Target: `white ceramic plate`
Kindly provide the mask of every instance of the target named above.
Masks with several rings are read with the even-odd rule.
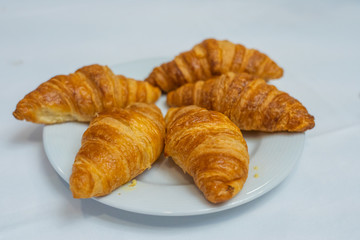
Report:
[[[220,211],[238,206],[257,198],[277,186],[290,172],[299,158],[303,150],[305,134],[301,133],[292,134],[288,133],[279,133],[273,134],[250,132],[242,132],[248,144],[250,157],[249,176],[241,192],[228,202],[216,205],[207,202],[200,191],[194,185],[192,179],[173,163],[172,159],[166,159],[162,156],[151,168],[136,178],[137,182],[134,187],[129,183],[119,188],[112,193],[104,197],[93,198],[97,201],[116,208],[133,212],[152,215],[174,216],[197,215],[211,213]],[[69,182],[73,162],[80,145],[82,135],[88,125],[81,123],[65,123],[63,124],[49,125],[44,127],[43,138],[44,147],[49,160],[56,171],[67,182]],[[138,79],[144,79],[153,68],[169,59],[163,58],[155,58],[122,64],[112,67],[113,72]],[[166,96],[162,96],[157,103],[164,115],[167,111]]]

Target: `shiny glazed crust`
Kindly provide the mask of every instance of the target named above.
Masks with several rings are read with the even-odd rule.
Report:
[[[196,45],[189,51],[184,52],[175,57],[175,59],[160,66],[154,68],[146,80],[155,86],[159,87],[166,92],[172,91],[182,85],[210,78],[230,71],[238,73],[245,72],[262,78],[266,80],[280,78],[283,74],[283,69],[278,66],[275,62],[266,55],[254,49],[249,49],[240,44],[235,44],[226,40],[207,39]]]
[[[234,124],[224,115],[215,111],[211,111],[195,106],[188,106],[180,108],[170,108],[165,118],[166,125],[165,156],[170,156],[179,167],[185,172],[192,176],[196,185],[203,193],[206,199],[213,203],[218,203],[226,201],[235,196],[242,188],[248,176],[249,157],[248,152],[247,145],[238,127]]]
[[[83,135],[82,140],[81,147],[77,154],[74,162],[70,179],[70,187],[74,198],[87,198],[106,195],[112,192],[113,190],[126,183],[141,173],[146,169],[150,168],[152,163],[156,161],[163,150],[165,133],[165,125],[163,116],[158,107],[153,104],[139,103],[134,103],[123,109],[114,109],[101,113],[95,118],[91,122],[88,128]]]
[[[173,106],[197,105],[211,110],[215,110],[225,114],[242,130],[253,130],[269,132],[285,131],[294,132],[303,132],[315,126],[314,118],[300,102],[286,93],[278,90],[275,86],[267,84],[263,79],[257,78],[245,73],[239,74],[228,72],[229,73],[207,80],[185,85],[168,94],[167,97],[167,102],[169,106]]]
[[[108,67],[95,64],[80,68],[75,73],[67,75],[58,75],[43,83],[36,89],[25,96],[17,105],[16,109],[13,113],[14,117],[20,120],[25,120],[36,123],[49,124],[71,121],[77,121],[88,122],[98,113],[104,110],[114,107],[124,107],[129,104],[135,102],[140,102],[153,103],[161,96],[161,90],[148,83],[128,78],[121,75],[115,75]]]

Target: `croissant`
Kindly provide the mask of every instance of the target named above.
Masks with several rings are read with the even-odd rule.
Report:
[[[215,111],[211,111],[195,106],[189,106],[178,108],[170,108],[165,118],[166,126],[166,134],[164,156],[171,156],[175,163],[185,172],[192,176],[196,185],[202,192],[207,200],[213,203],[218,203],[226,201],[235,196],[242,188],[248,176],[249,158],[247,145],[239,128],[224,115]]]
[[[125,108],[108,110],[101,113],[91,121],[89,126],[83,135],[82,140],[81,147],[77,154],[74,162],[70,179],[70,188],[74,198],[90,198],[90,197],[107,195],[120,186],[126,183],[150,167],[153,162],[157,160],[162,151],[164,146],[165,130],[165,123],[160,109],[153,104],[139,103],[133,103]]]
[[[269,132],[285,131],[294,132],[303,132],[315,126],[314,118],[300,102],[286,93],[278,90],[275,86],[268,84],[262,79],[243,73],[241,74],[229,73],[207,80],[185,85],[172,92],[167,95],[167,105],[172,106],[197,105],[212,110],[219,111],[227,116],[242,130],[255,130]]]
[[[37,123],[50,124],[71,121],[89,122],[97,113],[112,107],[123,107],[133,102],[140,102],[153,103],[161,96],[161,90],[148,83],[128,78],[121,75],[115,75],[108,67],[95,64],[80,68],[75,73],[67,75],[58,75],[43,83],[36,89],[28,94],[17,104],[16,109],[13,113],[14,117],[20,120],[25,120]]]
[[[172,61],[165,63],[155,68],[145,80],[156,86],[160,87],[163,91],[168,92],[177,88],[182,85],[222,74],[230,71],[238,73],[244,72],[266,79],[266,80],[280,78],[283,74],[283,70],[272,60],[266,55],[254,49],[249,49],[240,44],[235,44],[226,40],[221,41],[213,39],[207,39],[196,45],[189,51],[184,52],[175,57]]]

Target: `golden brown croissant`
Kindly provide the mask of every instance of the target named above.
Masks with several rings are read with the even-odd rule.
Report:
[[[17,105],[16,109],[13,114],[17,119],[30,121],[36,123],[40,123],[49,124],[70,121],[90,121],[97,113],[112,107],[123,107],[133,102],[140,102],[153,103],[161,96],[161,90],[147,83],[128,78],[121,75],[115,75],[108,67],[95,64],[83,67],[77,70],[74,74],[64,75],[58,75],[43,83],[35,90],[26,95]]]
[[[110,193],[115,189],[129,181],[151,166],[151,165],[159,156],[163,150],[165,133],[165,123],[160,109],[153,104],[139,103],[134,103],[123,109],[112,109],[99,114],[97,117],[92,120],[88,128],[83,135],[81,147],[77,154],[74,162],[70,179],[70,188],[73,194],[74,198],[88,198],[96,196],[102,196]]]
[[[245,72],[266,79],[266,80],[280,78],[283,74],[283,70],[272,60],[266,55],[254,49],[248,49],[242,45],[233,43],[226,40],[220,41],[213,39],[207,39],[196,45],[189,51],[184,52],[175,57],[172,61],[165,63],[158,67],[154,68],[146,80],[155,86],[160,87],[163,91],[168,92],[177,88],[182,85],[205,79],[231,71],[236,73]]]
[[[229,73],[205,81],[201,81],[191,84],[187,84],[168,94],[167,97],[167,102],[169,106],[197,105],[211,110],[215,110],[225,114],[242,130],[256,130],[270,132],[281,131],[298,132],[302,132],[312,128],[315,126],[314,118],[300,102],[284,92],[280,91],[274,86],[268,84],[263,80],[244,73],[241,74]]]
[[[248,176],[249,157],[248,152],[247,145],[238,127],[233,123],[224,115],[215,111],[211,111],[195,106],[189,106],[180,108],[170,108],[165,118],[166,123],[165,156],[171,156],[174,161],[178,165],[187,173],[192,176],[196,185],[203,193],[206,199],[213,203],[219,203],[230,199],[236,195],[242,188]]]

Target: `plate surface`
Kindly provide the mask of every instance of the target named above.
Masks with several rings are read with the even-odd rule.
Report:
[[[136,178],[136,184],[126,184],[105,197],[93,198],[97,201],[116,208],[133,212],[152,215],[174,216],[198,215],[216,212],[235,207],[243,204],[261,196],[275,187],[288,175],[301,155],[303,149],[305,137],[304,133],[274,133],[242,132],[247,142],[250,156],[249,176],[241,192],[231,200],[221,204],[215,205],[206,201],[189,176],[183,173],[181,169],[174,164],[171,158],[160,157],[154,164],[151,169],[146,171]],[[51,164],[59,175],[67,182],[69,182],[73,162],[81,144],[81,138],[88,125],[86,123],[67,123],[45,126],[43,132],[43,142],[46,153]],[[154,67],[168,60],[167,58],[155,58],[125,63],[111,67],[115,73],[138,79],[144,79]],[[164,94],[156,103],[165,115],[168,108],[166,104],[166,98]]]

